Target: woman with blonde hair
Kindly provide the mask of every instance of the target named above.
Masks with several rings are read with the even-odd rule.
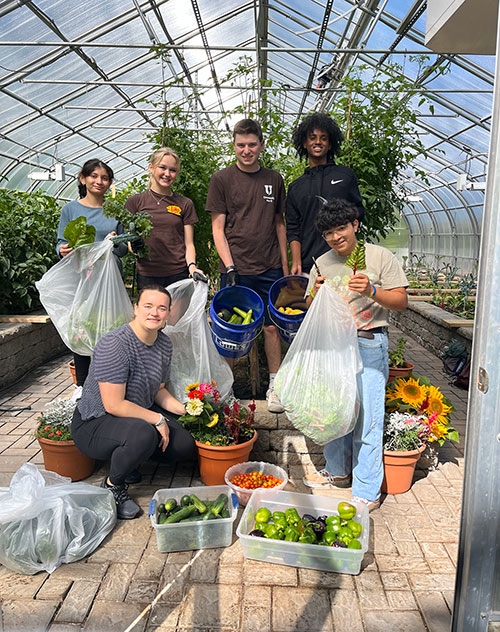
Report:
[[[137,285],[139,290],[151,284],[156,284],[165,287],[175,282],[192,276],[195,280],[206,280],[202,271],[197,267],[194,240],[194,225],[198,219],[193,203],[190,199],[171,190],[180,170],[180,159],[172,149],[165,147],[157,150],[152,154],[148,167],[150,175],[149,185],[147,191],[131,196],[124,207],[134,214],[140,211],[148,213],[151,217],[153,228],[145,243],[149,249],[149,256],[139,259],[137,263]]]

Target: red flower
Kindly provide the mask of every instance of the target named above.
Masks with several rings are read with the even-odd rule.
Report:
[[[205,400],[204,399],[204,393],[198,389],[194,389],[188,393],[188,398],[191,399],[197,399],[201,401]]]

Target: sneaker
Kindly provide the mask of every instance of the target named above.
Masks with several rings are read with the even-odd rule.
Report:
[[[140,483],[142,479],[142,475],[138,469],[135,469],[129,473],[126,477],[125,480],[125,484],[129,485],[132,484],[136,484]]]
[[[70,402],[75,403],[80,399],[82,395],[83,387],[81,386],[77,386],[75,385],[74,391],[70,399],[69,400]]]
[[[367,506],[369,512],[371,512],[379,508],[381,503],[380,499],[376,500],[377,501],[372,501],[362,498],[353,496],[351,499],[351,502],[361,504]]]
[[[305,475],[303,478],[304,485],[311,488],[319,488],[332,486],[340,488],[348,488],[351,484],[351,475],[341,476],[334,476],[328,473],[325,469]]]
[[[121,485],[111,486],[107,484],[106,478],[101,482],[101,487],[109,490],[114,496],[117,507],[117,518],[126,520],[135,518],[140,513],[141,509],[130,497],[127,490],[129,486],[125,484]]]
[[[266,393],[266,397],[268,409],[269,412],[276,413],[283,413],[285,409],[281,403],[273,388],[269,388]]]

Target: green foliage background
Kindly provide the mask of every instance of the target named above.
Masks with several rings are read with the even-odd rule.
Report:
[[[41,308],[35,284],[58,259],[55,248],[56,244],[57,230],[61,209],[53,197],[47,195],[41,191],[30,193],[0,189],[0,275],[2,279],[0,286],[0,314],[22,314]]]

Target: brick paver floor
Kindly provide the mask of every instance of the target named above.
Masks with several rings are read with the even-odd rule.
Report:
[[[462,438],[461,445],[445,444],[441,450],[437,469],[428,473],[419,471],[410,492],[384,498],[381,508],[370,515],[370,543],[358,576],[302,569],[244,559],[241,544],[234,533],[231,547],[165,554],[158,552],[155,533],[147,515],[148,504],[157,489],[202,485],[196,469],[146,466],[142,483],[130,489],[145,513],[134,521],[118,521],[114,530],[91,556],[81,561],[60,566],[52,574],[20,575],[0,566],[1,632],[135,631],[222,632],[359,632],[444,632],[449,630],[454,590],[462,485],[467,392],[451,387],[441,368],[441,361],[413,341],[408,340],[408,359],[416,364],[415,372],[426,375],[439,385],[455,406],[453,421]],[[37,417],[45,403],[59,396],[70,396],[73,389],[66,362],[70,359],[64,356],[39,367],[13,386],[0,393],[0,485],[7,487],[15,471],[27,460],[42,467],[43,463],[37,442],[32,436]],[[290,489],[310,494],[301,481],[305,467],[289,465]],[[98,484],[106,472],[105,464],[86,482]],[[320,493],[349,498],[350,489]],[[264,401],[258,402],[258,415],[268,415]],[[391,327],[391,342],[401,334]]]

